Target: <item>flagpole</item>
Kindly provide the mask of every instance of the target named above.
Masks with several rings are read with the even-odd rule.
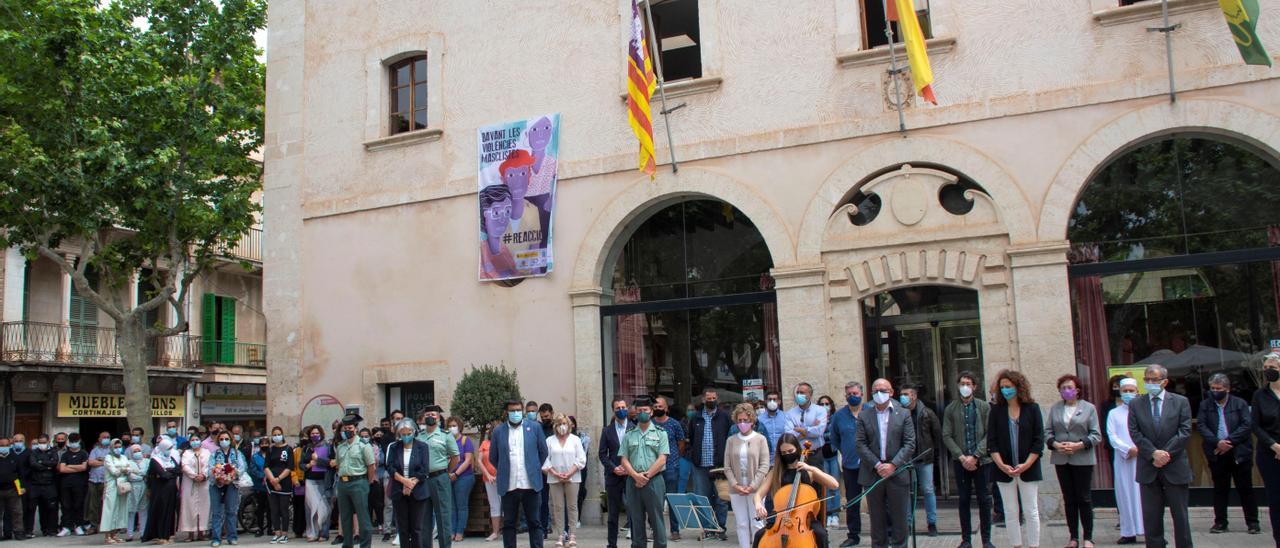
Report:
[[[906,135],[905,116],[903,109],[904,103],[901,94],[899,76],[900,72],[896,64],[896,52],[893,33],[888,15],[889,13],[887,3],[895,0],[883,0],[882,5],[885,16],[885,34],[887,38],[890,52],[891,68],[889,72],[894,84],[894,93],[895,99],[894,104],[897,111],[899,122],[899,132],[904,136]]]
[[[1177,101],[1175,81],[1172,42],[1172,32],[1180,27],[1180,24],[1170,25],[1168,0],[1161,0],[1161,7],[1163,22],[1163,27],[1149,27],[1147,32],[1160,32],[1165,34],[1167,66],[1169,85],[1169,96],[1172,104]]]
[[[662,108],[660,112],[663,116],[668,143],[672,169],[672,173],[678,173],[678,164],[675,153],[669,119],[669,112],[665,92],[665,83],[663,75],[661,59],[658,50],[657,40],[653,40],[656,29],[653,22],[651,8],[651,0],[643,0],[645,8],[646,19],[648,24],[648,42],[651,58],[653,59],[655,71]]]

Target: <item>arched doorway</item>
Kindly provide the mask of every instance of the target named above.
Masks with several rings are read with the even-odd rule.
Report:
[[[722,403],[737,402],[779,385],[780,371],[775,292],[768,272],[774,265],[765,241],[751,220],[733,205],[715,199],[690,199],[663,206],[641,221],[611,254],[603,285],[611,289],[612,301],[600,306],[605,401],[616,395],[627,398],[642,394],[672,397],[679,412],[707,388],[718,390]]]
[[[1122,153],[1092,177],[1073,208],[1067,235],[1072,245],[1069,272],[1077,364],[1090,397],[1104,413],[1112,407],[1111,379],[1125,375],[1141,378],[1141,369],[1154,362],[1169,368],[1170,390],[1187,396],[1198,410],[1210,375],[1221,372],[1230,378],[1233,393],[1248,400],[1260,384],[1260,359],[1280,336],[1276,319],[1280,316],[1280,212],[1270,205],[1280,201],[1280,168],[1276,160],[1248,145],[1215,135],[1181,133],[1143,142]],[[1189,451],[1197,488],[1212,484],[1202,452]],[[1193,432],[1189,447],[1200,447],[1199,433]]]

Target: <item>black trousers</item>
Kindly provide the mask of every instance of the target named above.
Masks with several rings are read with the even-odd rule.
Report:
[[[16,535],[19,539],[25,536],[25,530],[21,529],[24,518],[23,513],[23,497],[19,495],[16,488],[10,485],[10,489],[0,490],[0,510],[4,515],[4,523],[7,525],[11,524],[19,530],[15,531],[5,531],[5,538],[11,538]]]
[[[393,500],[393,508],[398,526],[400,544],[401,548],[423,548],[432,544],[431,539],[422,539],[422,525],[430,518],[427,513],[427,505],[425,500],[421,501],[410,497],[402,496]]]
[[[85,504],[88,488],[87,482],[77,481],[67,481],[63,480],[60,496],[62,511],[62,527],[68,529],[88,525],[85,515]]]
[[[305,496],[301,495],[292,494],[290,499],[292,504],[292,525],[295,536],[300,538],[304,535],[307,522],[306,515],[306,511]],[[336,524],[338,515],[336,501],[330,498],[330,529],[337,530]]]
[[[523,513],[528,532],[530,548],[543,548],[543,535],[541,512],[541,496],[539,492],[531,489],[515,489],[502,494],[502,513],[503,519],[502,528],[503,544],[504,548],[517,548],[517,509],[523,509]]]
[[[971,495],[977,498],[979,509],[980,537],[984,543],[990,542],[991,537],[992,511],[991,483],[990,479],[992,464],[981,464],[972,472],[966,470],[958,461],[953,464],[958,487],[959,507],[962,541],[970,543],[972,535]]]
[[[385,521],[385,495],[381,480],[370,485],[368,500],[368,504],[371,522],[375,527],[381,527]]]
[[[852,469],[842,468],[842,477],[845,490],[844,492],[846,504],[861,495],[862,491],[862,485],[858,482],[859,468]],[[845,511],[846,521],[848,533],[848,539],[861,536],[862,524],[860,511],[862,503],[858,502],[847,507]]]
[[[56,487],[51,485],[32,485],[27,492],[35,510],[28,514],[24,514],[24,520],[28,521],[33,519],[37,510],[40,516],[40,531],[45,536],[51,536],[57,533],[58,519],[58,499]],[[28,532],[34,532],[34,529],[28,528]]]
[[[1079,531],[1083,527],[1083,540],[1092,542],[1093,534],[1093,509],[1091,499],[1091,487],[1094,465],[1055,465],[1064,501],[1064,506],[1069,535],[1071,540],[1080,540]]]
[[[268,502],[270,514],[269,521],[269,529],[274,533],[288,533],[291,514],[291,504],[293,495],[288,493],[284,494],[270,493],[268,497]]]
[[[608,519],[607,520],[607,548],[617,548],[617,542],[619,527],[619,515],[624,512],[623,501],[625,493],[625,484],[621,481],[616,484],[606,486]]]
[[[1224,527],[1228,526],[1228,504],[1231,485],[1233,480],[1241,501],[1246,525],[1250,527],[1259,525],[1258,506],[1252,488],[1252,462],[1236,463],[1234,458],[1226,458],[1220,457],[1210,464],[1213,486],[1214,523]]]
[[[1280,509],[1280,461],[1275,460],[1275,454],[1269,449],[1259,444],[1256,450],[1256,461],[1265,489],[1269,509]],[[1269,518],[1275,547],[1280,548],[1280,511],[1269,511]]]
[[[255,502],[255,511],[254,522],[259,532],[265,532],[271,529],[270,522],[270,507],[269,496],[266,491],[254,491],[253,495]]]
[[[1146,546],[1150,548],[1165,548],[1168,544],[1165,538],[1164,523],[1164,508],[1168,507],[1174,524],[1176,548],[1191,548],[1192,544],[1188,514],[1189,484],[1172,484],[1166,481],[1159,471],[1154,481],[1140,485],[1140,491]]]
[[[23,502],[23,523],[22,530],[29,535],[34,533],[36,506],[32,491],[31,486],[24,484],[25,492],[22,496]]]
[[[888,546],[899,548],[905,548],[908,530],[907,518],[910,514],[909,501],[910,482],[907,475],[901,475],[896,478],[882,482],[865,497],[869,507],[872,543],[875,547]]]

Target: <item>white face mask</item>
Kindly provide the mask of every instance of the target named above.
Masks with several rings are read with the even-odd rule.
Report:
[[[778,407],[778,402],[774,400],[769,400],[766,404],[767,409],[770,411],[777,411]]]
[[[959,392],[962,398],[968,398],[972,396],[973,392],[973,387],[969,385],[960,385],[959,388]]]
[[[451,435],[455,437],[459,436],[460,431],[458,427],[454,426],[450,427],[449,428],[450,435]]]
[[[566,435],[569,433],[569,429],[568,425],[561,424],[556,427],[557,433],[561,435]]]
[[[890,399],[889,393],[876,391],[872,397],[877,405],[883,405],[887,403]]]

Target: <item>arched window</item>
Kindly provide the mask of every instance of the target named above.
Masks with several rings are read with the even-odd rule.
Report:
[[[1198,406],[1209,375],[1220,371],[1231,377],[1233,393],[1248,398],[1259,385],[1260,358],[1280,335],[1277,324],[1280,299],[1280,204],[1280,170],[1275,159],[1245,144],[1202,134],[1177,134],[1139,145],[1117,157],[1093,177],[1075,206],[1067,234],[1072,244],[1070,272],[1077,362],[1095,402],[1110,401],[1111,377],[1125,374],[1141,379],[1141,369],[1154,362],[1169,368],[1171,389],[1190,398]]]
[[[779,374],[776,309],[772,280],[768,273],[774,264],[763,238],[750,219],[732,205],[714,200],[696,199],[665,206],[640,223],[616,252],[614,266],[606,275],[613,294],[613,304],[602,307],[606,396],[662,395],[674,398],[673,413],[682,416],[685,404],[697,401],[704,389],[714,388],[723,404],[743,400],[745,395],[764,396],[751,381],[759,379],[761,387],[777,388]]]

